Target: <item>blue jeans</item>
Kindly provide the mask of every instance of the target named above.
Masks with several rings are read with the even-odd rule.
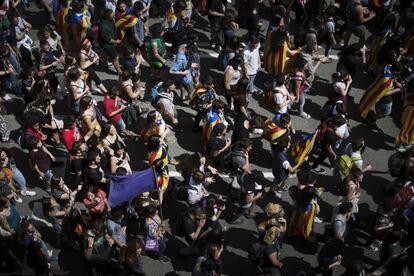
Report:
[[[18,168],[14,165],[11,166],[11,167],[13,174],[13,179],[15,183],[19,186],[21,191],[26,191],[26,180],[24,176]]]
[[[50,182],[53,176],[53,174],[52,170],[49,169],[49,170],[45,172],[45,175],[48,182]]]
[[[126,129],[126,125],[122,118],[117,122],[116,123],[116,124],[120,131],[122,131]]]
[[[248,91],[249,93],[253,93],[255,91],[254,87],[255,88],[254,82],[255,80],[256,74],[252,75],[248,75]]]

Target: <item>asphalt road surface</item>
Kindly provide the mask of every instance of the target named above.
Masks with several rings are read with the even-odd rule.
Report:
[[[374,132],[362,123],[357,111],[357,104],[372,78],[363,72],[359,72],[355,77],[351,92],[349,116],[351,128],[351,137],[364,137],[367,145],[364,155],[364,164],[372,164],[374,170],[366,174],[362,186],[362,196],[360,202],[360,213],[363,220],[369,225],[372,221],[377,205],[383,199],[381,189],[391,179],[387,173],[387,159],[394,151],[393,141],[399,129],[401,104],[395,104],[392,116],[379,121],[378,124],[384,133]],[[252,218],[239,225],[229,225],[222,221],[228,228],[225,235],[229,242],[223,255],[223,274],[228,275],[258,275],[257,268],[248,260],[246,249],[257,235],[255,222]],[[178,202],[165,212],[168,229],[167,256],[171,257],[171,263],[165,264],[144,256],[144,269],[147,275],[190,275],[195,263],[195,258],[183,259],[177,255],[177,250],[184,245],[182,239],[175,235],[175,223],[187,207]],[[305,111],[313,117],[307,120],[293,115],[293,124],[297,132],[292,139],[296,141],[302,134],[312,132],[318,125],[321,113],[321,106],[325,103],[331,80],[331,74],[336,70],[336,59],[332,63],[322,64],[319,68],[314,86],[315,91],[306,102]],[[185,131],[168,137],[170,153],[179,160],[184,160],[189,154],[201,150],[201,133],[192,134],[191,128],[194,111],[185,106],[178,106],[178,115]],[[296,275],[297,272],[317,265],[316,255],[318,248],[313,248],[287,239],[281,251],[281,258],[284,263],[282,275]],[[35,198],[24,198],[24,202],[16,206],[22,215],[30,215],[33,203],[47,193],[38,188],[35,176],[28,169],[27,154],[16,143],[4,145],[11,148],[18,164],[28,181],[28,185],[38,192]],[[360,259],[370,267],[378,262],[378,252],[373,252],[357,245],[359,241],[365,241],[368,234],[364,231],[351,230],[348,235],[348,244],[343,259],[345,264],[352,260]],[[208,49],[209,36],[205,29],[208,24],[205,18],[196,17],[197,23],[194,29],[199,34],[199,45],[202,52],[202,72],[210,72],[219,83],[223,73],[215,69],[216,53]],[[317,185],[325,188],[326,192],[322,196],[320,217],[326,222],[330,220],[333,207],[339,200],[332,192],[340,178],[339,173],[328,170],[327,174],[318,176]],[[64,246],[62,249],[54,249],[54,255],[58,256],[59,261],[51,265],[70,272],[70,275],[88,275],[89,268],[82,255]],[[258,137],[254,137],[254,150],[258,158],[252,163],[252,169],[264,172],[264,185],[272,181],[268,142]],[[143,143],[128,141],[128,151],[132,158],[131,165],[134,171],[146,168]],[[8,111],[18,115],[5,115],[7,124],[12,131],[20,128],[19,117],[23,109],[22,101],[14,100],[5,104]],[[28,21],[33,24],[32,37],[36,39],[36,31],[45,23],[41,19],[44,15],[32,2],[28,14]],[[263,198],[258,205],[262,208],[269,200],[282,204],[287,212],[288,220],[294,205],[286,192],[281,199],[270,197]],[[263,96],[254,96],[250,102],[249,108],[256,113],[267,117],[272,116],[270,112],[263,108]],[[228,178],[220,178],[208,189],[212,192],[224,195]],[[116,82],[117,77],[103,69],[99,74],[108,88]],[[142,80],[148,84],[146,94],[149,98],[151,84],[148,66],[143,66]],[[58,102],[55,111],[59,116],[70,113],[63,102]],[[256,79],[256,85],[264,90],[264,83],[267,79],[265,72],[260,72]],[[45,241],[53,248],[54,239],[50,232],[41,230]],[[65,160],[65,152],[51,148],[55,154]],[[325,223],[315,225],[315,232],[322,233]],[[340,275],[345,269],[339,266],[334,268],[334,275]],[[65,168],[56,168],[56,173],[63,174]],[[175,168],[171,166],[172,175],[179,176]],[[142,120],[132,129],[139,131]],[[296,185],[297,179],[291,178],[288,183]],[[102,100],[102,96],[96,95],[96,100]],[[17,132],[13,131],[12,138],[16,138]],[[158,22],[159,20],[151,20],[151,24]],[[268,25],[264,20],[264,31]],[[331,56],[338,52],[333,50]],[[148,101],[144,106],[150,107]],[[18,249],[15,254],[20,257]],[[241,30],[240,36],[246,33]],[[320,54],[324,53],[322,48]]]

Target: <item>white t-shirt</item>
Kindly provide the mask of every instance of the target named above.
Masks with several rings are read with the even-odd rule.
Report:
[[[362,170],[363,166],[363,161],[362,156],[360,152],[360,151],[353,152],[351,143],[349,143],[346,147],[345,151],[351,158],[352,159],[360,159],[352,162],[353,167],[356,167]]]
[[[279,91],[278,92],[274,92],[273,95],[273,100],[277,106],[284,103],[288,100],[288,93],[289,93],[284,84],[280,87],[276,87],[275,90]],[[281,114],[283,114],[287,112],[288,105],[287,107],[287,105],[282,108],[279,108],[278,106],[275,107],[275,111]]]
[[[243,57],[244,61],[247,66],[247,75],[255,75],[259,69],[259,65],[260,55],[259,51],[260,47],[260,43],[259,46],[257,48],[253,49],[250,48],[250,46],[248,46],[244,49],[243,53]]]
[[[188,196],[188,203],[192,205],[196,204],[204,197],[203,190],[203,185],[200,183],[196,183],[191,179],[190,178],[189,188],[187,188]]]

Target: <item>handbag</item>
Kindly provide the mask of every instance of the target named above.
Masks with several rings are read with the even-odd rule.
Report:
[[[157,238],[151,238],[151,237],[147,235],[144,240],[145,244],[145,250],[153,252],[159,252],[159,242]]]
[[[138,121],[138,116],[137,111],[135,105],[131,104],[129,104],[127,108],[125,110],[122,116],[122,118],[126,125],[130,125],[133,124]]]

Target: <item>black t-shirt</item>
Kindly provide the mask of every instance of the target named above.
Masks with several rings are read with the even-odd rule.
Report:
[[[183,233],[185,237],[186,240],[190,243],[192,243],[192,240],[190,236],[192,233],[196,232],[197,228],[197,223],[188,216],[190,215],[187,215],[183,217],[182,226]]]
[[[239,141],[243,138],[249,138],[249,129],[246,128],[244,124],[245,124],[246,121],[250,121],[249,120],[246,116],[242,115],[236,119],[232,136],[232,143],[235,143]]]
[[[101,183],[101,179],[102,179],[104,175],[102,169],[101,171],[100,167],[94,168],[92,168],[88,166],[86,170],[86,174],[87,180],[88,185],[100,185]]]
[[[85,161],[87,160],[83,159],[73,159],[71,163],[71,167],[73,172],[77,173],[78,172],[82,172],[85,167]]]
[[[321,143],[326,146],[326,145],[330,145],[333,146],[336,142],[337,140],[337,136],[334,130],[330,130],[328,129],[326,130],[325,130],[322,136]]]
[[[274,253],[279,254],[280,248],[279,249],[279,244],[276,242],[273,243],[269,245],[267,245],[264,251],[264,262],[262,266],[263,267],[275,267],[275,266],[270,259],[270,257],[268,257]]]
[[[224,7],[222,1],[223,0],[208,0],[208,9],[212,11],[214,11],[220,13],[224,13]],[[213,19],[220,19],[223,17],[213,16],[209,14],[208,16],[210,20]]]
[[[226,140],[223,138],[222,138],[213,137],[209,139],[206,146],[208,155],[212,160],[214,165],[219,166],[221,158],[223,157],[226,152],[227,151],[222,152],[222,153],[215,157],[213,156],[214,152],[216,152],[222,149],[226,146]]]

